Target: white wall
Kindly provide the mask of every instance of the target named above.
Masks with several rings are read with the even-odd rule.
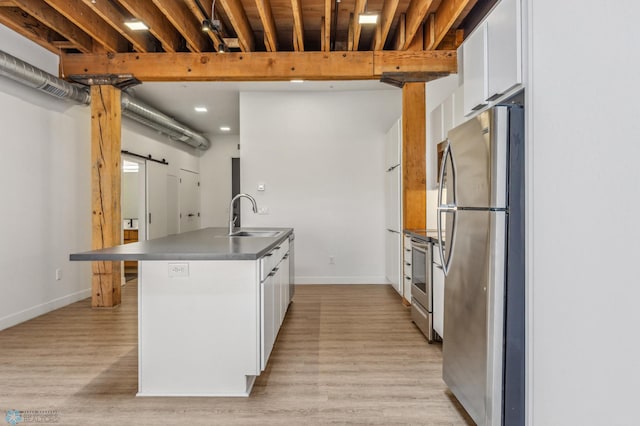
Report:
[[[0,211],[0,268],[4,271],[0,283],[0,330],[48,311],[88,296],[90,265],[85,263],[72,263],[68,261],[68,253],[90,245],[91,238],[90,205],[90,120],[88,108],[60,102],[48,96],[14,84],[11,80],[0,77],[0,120],[2,127],[0,147],[0,192],[3,202]],[[57,71],[57,57],[5,28],[0,26],[0,49],[53,72]],[[55,281],[55,271],[59,267],[62,271],[62,280]]]
[[[639,249],[640,173],[640,123],[637,104],[640,85],[638,70],[640,59],[635,32],[640,3],[630,0],[617,1],[614,7],[603,8],[600,1],[560,2],[553,0],[529,0],[529,22],[530,76],[528,96],[529,143],[528,180],[528,224],[529,382],[531,400],[530,425],[638,425],[638,384],[640,380],[640,307]]]
[[[3,201],[0,211],[0,267],[4,272],[0,282],[0,330],[54,309],[90,296],[91,271],[89,262],[69,262],[69,253],[91,249],[91,219],[90,108],[61,101],[0,76],[0,123],[3,131],[0,137],[0,191]],[[167,159],[170,163],[167,169],[177,173],[180,168],[199,171],[199,159],[189,147],[182,149],[165,137],[124,119],[122,137],[123,149]],[[5,27],[0,26],[0,49],[56,75],[58,60],[56,56],[27,40]],[[56,268],[62,271],[62,279],[56,282]]]
[[[223,135],[212,138],[211,148],[204,153],[200,160],[201,172],[201,221],[202,227],[223,227],[228,226],[228,206],[231,199],[232,189],[232,158],[241,156],[237,146],[240,142],[240,135]]]
[[[256,215],[252,213],[246,200],[242,201],[243,226],[279,226],[296,228],[296,283],[386,283],[384,267],[384,142],[386,132],[401,113],[401,90],[394,89],[374,92],[320,92],[240,93],[241,183],[242,191],[256,196],[259,208],[269,208],[269,215]],[[266,184],[266,192],[256,192],[257,183]],[[329,256],[335,256],[335,264],[329,265]]]

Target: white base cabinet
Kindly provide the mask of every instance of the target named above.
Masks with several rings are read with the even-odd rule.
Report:
[[[289,304],[289,243],[286,239],[280,246],[259,260],[207,261],[139,261],[138,308],[138,355],[139,359],[138,396],[248,396],[256,377],[264,370]]]

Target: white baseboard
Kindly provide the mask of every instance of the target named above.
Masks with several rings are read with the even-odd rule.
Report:
[[[75,302],[91,297],[91,289],[89,288],[52,300],[4,317],[0,319],[0,331],[26,321]]]
[[[388,280],[383,276],[295,276],[295,284],[298,285],[323,284],[333,284],[331,285],[342,284],[389,284]]]

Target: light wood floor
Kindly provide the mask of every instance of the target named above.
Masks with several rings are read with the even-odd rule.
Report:
[[[122,307],[112,310],[91,310],[89,301],[82,301],[0,332],[0,420],[4,420],[5,410],[56,410],[61,425],[306,425],[329,424],[396,425],[469,425],[473,424],[448,391],[441,378],[441,345],[429,345],[410,320],[410,314],[390,286],[297,286],[295,298],[279,335],[266,371],[259,377],[249,398],[139,398],[135,396],[137,388],[137,289],[134,281],[124,286]]]

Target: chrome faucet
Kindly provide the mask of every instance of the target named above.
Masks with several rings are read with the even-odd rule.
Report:
[[[235,222],[236,218],[233,214],[233,206],[235,201],[243,197],[248,198],[252,204],[252,208],[254,213],[258,213],[258,209],[256,201],[253,197],[249,195],[244,193],[240,193],[232,198],[229,207],[229,230],[228,235],[232,235]]]

